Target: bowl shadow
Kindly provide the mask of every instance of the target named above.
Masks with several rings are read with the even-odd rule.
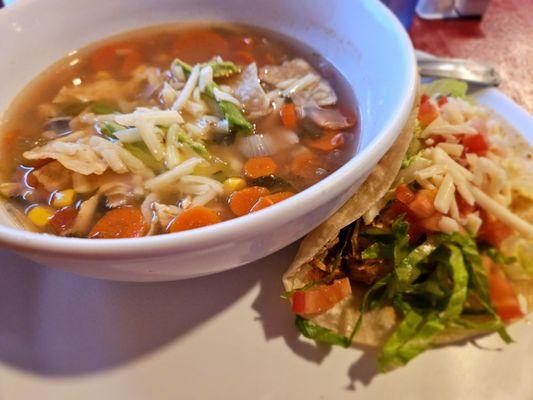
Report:
[[[138,283],[105,281],[81,277],[65,272],[43,267],[6,250],[0,250],[0,358],[0,362],[38,374],[57,376],[83,374],[111,368],[128,362],[160,347],[195,329],[198,325],[222,312],[252,288],[266,271],[275,255],[264,258],[251,265],[222,273],[190,280],[158,283]]]

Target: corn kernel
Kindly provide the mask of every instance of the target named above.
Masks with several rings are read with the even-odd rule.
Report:
[[[101,70],[103,71],[98,71],[95,75],[96,79],[101,80],[109,79],[111,78],[111,74],[107,71]]]
[[[75,197],[76,193],[73,189],[69,189],[65,190],[54,193],[52,200],[52,206],[58,209],[68,206],[72,205],[74,202]]]
[[[237,177],[231,177],[226,179],[223,183],[224,193],[229,196],[232,192],[242,189],[247,186],[246,182],[243,178]]]
[[[35,206],[28,211],[27,215],[30,221],[36,226],[40,228],[44,228],[48,223],[50,218],[54,215],[54,211],[48,207],[40,206]]]

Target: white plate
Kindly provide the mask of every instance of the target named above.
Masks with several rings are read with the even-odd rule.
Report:
[[[203,278],[177,282],[142,284],[96,281],[41,267],[6,251],[0,251],[0,398],[5,399],[138,399],[343,399],[390,398],[457,399],[533,399],[533,383],[531,379],[531,355],[533,351],[533,329],[529,323],[523,322],[511,327],[510,332],[517,343],[504,346],[496,335],[427,352],[402,369],[383,375],[376,375],[375,353],[354,349],[319,347],[298,337],[288,306],[279,296],[282,291],[280,277],[296,251],[295,244],[250,266]],[[512,125],[533,141],[533,122],[530,116],[498,91],[493,89],[478,93],[479,101],[503,113]]]

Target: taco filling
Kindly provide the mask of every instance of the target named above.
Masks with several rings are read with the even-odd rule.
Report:
[[[283,279],[287,290],[284,296],[290,300],[298,328],[307,338],[348,347],[352,342],[380,346],[379,365],[381,372],[403,365],[433,345],[457,340],[485,332],[498,332],[505,342],[512,341],[504,327],[527,314],[527,302],[533,298],[533,231],[531,202],[533,198],[533,164],[530,146],[488,110],[476,104],[466,96],[466,84],[456,81],[442,80],[423,86],[414,136],[395,181],[387,193],[340,230],[337,235],[311,254],[301,254]]]

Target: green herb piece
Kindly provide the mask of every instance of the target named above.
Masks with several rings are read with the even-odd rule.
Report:
[[[111,121],[105,121],[100,127],[100,132],[104,135],[112,139],[117,140],[116,136],[114,136],[114,133],[121,130],[126,129],[125,127],[115,122]]]
[[[135,142],[133,143],[122,143],[123,147],[129,151],[132,155],[139,159],[149,168],[155,171],[162,171],[164,168],[164,163],[155,159],[144,142]]]
[[[202,157],[206,159],[210,159],[210,155],[206,147],[203,143],[194,140],[184,132],[181,130],[177,132],[176,137],[179,143],[181,143],[191,148],[195,152]]]
[[[70,102],[72,103],[67,103],[62,106],[61,111],[62,114],[73,117],[77,116],[88,107],[91,103],[89,102]]]
[[[240,130],[247,134],[253,134],[254,125],[247,121],[242,113],[236,105],[230,102],[222,100],[223,101],[217,101],[218,106],[223,115],[225,119],[227,119],[231,129],[232,128]],[[206,87],[205,91],[206,95],[212,99],[216,100],[214,93],[214,88],[218,86],[214,82]]]
[[[101,115],[109,114],[113,113],[117,111],[116,107],[104,102],[102,102],[96,101],[98,102],[94,102],[91,106],[91,111],[96,114]]]
[[[214,60],[201,64],[202,68],[209,65],[213,71],[213,78],[226,78],[238,73],[240,73],[242,69],[230,61],[223,61],[219,63]],[[186,74],[190,74],[192,70],[193,66],[183,61],[178,58],[174,59],[174,63],[182,67],[182,68]]]
[[[216,172],[212,175],[213,179],[214,179],[220,182],[224,182],[223,181],[228,178],[227,177],[226,173],[223,171],[221,170]]]
[[[251,184],[254,186],[260,186],[265,187],[272,191],[275,190],[289,190],[294,192],[298,192],[297,188],[293,184],[286,180],[276,175],[266,175],[268,176],[263,176],[252,180]]]
[[[306,337],[314,340],[317,342],[341,346],[346,348],[351,345],[351,340],[328,329],[320,326],[300,316],[296,316],[295,323],[298,330]]]

